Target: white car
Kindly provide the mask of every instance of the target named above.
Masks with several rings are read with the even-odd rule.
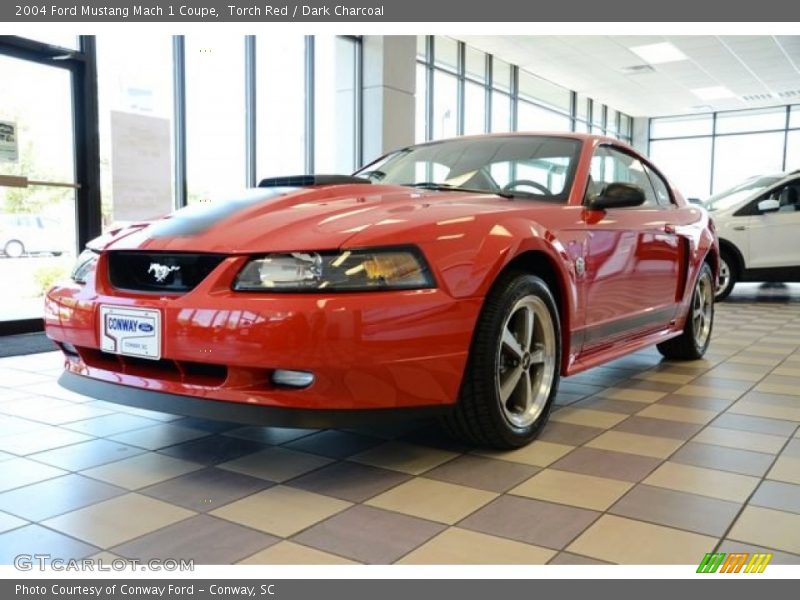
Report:
[[[787,173],[753,177],[730,189],[712,196],[703,203],[711,214],[719,237],[721,258],[719,282],[716,295],[717,299],[728,297],[737,281],[800,282],[800,170]]]
[[[0,213],[0,255],[4,255],[10,258],[18,258],[26,255],[48,253],[57,256],[61,255],[64,250],[61,228],[57,221],[39,215],[23,213]]]

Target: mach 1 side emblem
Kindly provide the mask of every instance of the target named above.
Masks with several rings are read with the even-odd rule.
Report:
[[[152,273],[156,281],[160,283],[164,281],[168,277],[170,273],[175,272],[180,270],[180,266],[172,265],[164,265],[157,263],[150,263],[148,270],[148,274]]]

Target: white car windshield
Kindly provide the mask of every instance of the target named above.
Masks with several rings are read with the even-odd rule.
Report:
[[[741,201],[746,199],[759,193],[768,187],[781,180],[783,176],[758,176],[749,179],[729,189],[709,197],[704,203],[707,210],[712,211],[719,211],[728,209],[738,205]]]

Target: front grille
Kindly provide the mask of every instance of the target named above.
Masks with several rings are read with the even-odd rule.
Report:
[[[108,267],[109,279],[113,287],[120,289],[147,292],[183,293],[192,290],[215,269],[226,256],[218,254],[174,253],[127,251],[111,251],[108,256]]]

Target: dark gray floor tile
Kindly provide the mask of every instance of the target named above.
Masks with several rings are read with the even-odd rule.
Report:
[[[640,402],[610,399],[597,396],[593,396],[588,398],[581,400],[574,405],[574,407],[611,412],[621,414],[633,415],[643,409],[644,405]]]
[[[728,413],[724,413],[716,418],[711,424],[713,426],[739,430],[760,433],[787,436],[792,435],[797,426],[796,423],[775,419],[769,418]]]
[[[655,418],[635,416],[634,415],[617,425],[614,430],[649,436],[665,437],[675,439],[687,440],[696,434],[702,427],[701,425]]]
[[[460,522],[459,527],[555,549],[562,549],[580,534],[599,516],[598,512],[513,496],[502,496]]]
[[[736,516],[741,508],[740,504],[687,493],[644,485],[638,485],[633,488],[607,511],[613,514],[673,527],[713,536],[722,536]]]
[[[425,473],[425,477],[456,484],[501,493],[506,491],[537,473],[540,469],[536,467],[508,461],[498,460],[469,455],[463,455]]]
[[[332,464],[290,481],[287,485],[301,489],[353,502],[361,502],[377,495],[410,479],[409,475],[398,472],[350,462],[341,462]]]
[[[211,465],[232,460],[264,449],[266,445],[258,442],[221,435],[214,435],[165,448],[159,452],[167,455],[207,465]]]
[[[127,492],[127,490],[76,474],[71,474],[48,480],[0,494],[0,510],[34,521],[39,521],[109,499]]]
[[[357,505],[297,535],[294,539],[302,544],[371,564],[390,564],[425,542],[447,527],[441,524],[367,506]]]
[[[546,564],[555,565],[604,565],[613,564],[607,562],[567,552],[560,552]]]
[[[574,450],[553,464],[551,468],[578,473],[627,481],[638,482],[647,476],[662,462],[660,459],[638,455],[599,449],[582,447]]]
[[[278,542],[279,538],[233,523],[207,515],[197,515],[110,549],[110,551],[123,557],[140,560],[177,558],[191,560],[199,564],[222,565],[232,564]]]
[[[227,470],[211,467],[192,472],[139,490],[137,492],[199,512],[207,512],[272,486],[268,481]]]
[[[344,431],[332,430],[328,430],[313,434],[285,444],[285,447],[333,458],[343,459],[376,446],[385,441],[381,439]]]
[[[800,513],[800,485],[768,480],[764,480],[759,486],[749,502],[750,504],[789,512]]]
[[[553,421],[551,419],[539,435],[538,440],[575,446],[580,446],[601,434],[605,431],[605,429],[568,423]]]
[[[683,446],[669,459],[673,462],[755,476],[763,476],[770,467],[775,457],[769,454],[694,442],[689,442]]]

